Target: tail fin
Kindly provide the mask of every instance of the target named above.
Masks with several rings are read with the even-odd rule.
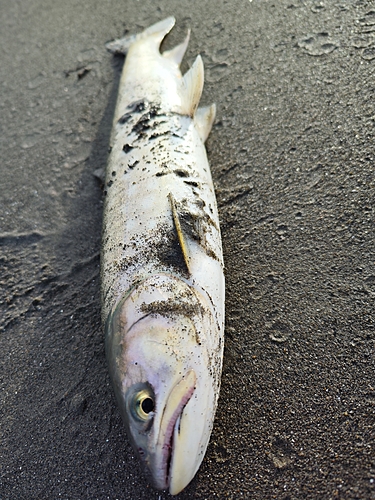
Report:
[[[180,44],[176,46],[172,49],[167,51],[164,51],[162,55],[166,58],[173,62],[178,66],[180,65],[185,53],[186,52],[190,37],[190,29],[189,29],[184,41]]]
[[[164,38],[170,31],[173,27],[175,23],[175,18],[171,16],[147,28],[142,32],[138,34],[126,37],[107,43],[106,47],[110,52],[120,54],[126,54],[130,46],[137,41],[149,37],[154,37],[156,44],[159,46]]]

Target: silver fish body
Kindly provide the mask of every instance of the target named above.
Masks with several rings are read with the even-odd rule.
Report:
[[[224,342],[224,282],[221,240],[214,190],[204,144],[215,116],[215,107],[197,108],[203,87],[203,64],[199,56],[189,71],[182,77],[179,66],[188,42],[188,37],[182,44],[163,54],[159,51],[160,43],[174,25],[174,18],[167,18],[136,36],[116,41],[109,45],[110,50],[127,53],[119,88],[106,175],[101,268],[103,322],[106,326],[106,350],[110,374],[118,403],[131,443],[150,473],[155,486],[176,495],[191,481],[199,467],[208,445],[219,394]]]

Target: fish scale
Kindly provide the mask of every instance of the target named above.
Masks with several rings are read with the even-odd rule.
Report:
[[[120,82],[106,174],[101,265],[102,315],[106,330],[106,350],[110,374],[117,400],[131,443],[151,475],[155,487],[175,494],[182,490],[194,476],[203,458],[212,428],[219,392],[223,350],[224,304],[224,282],[221,240],[215,195],[204,143],[210,131],[215,113],[215,107],[197,108],[203,86],[203,64],[199,56],[189,71],[182,77],[179,66],[187,46],[188,38],[179,46],[163,54],[158,51],[161,41],[174,25],[174,18],[167,18],[137,35],[110,43],[109,50],[127,53]]]

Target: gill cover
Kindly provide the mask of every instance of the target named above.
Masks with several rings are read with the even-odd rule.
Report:
[[[111,377],[120,411],[130,440],[136,452],[150,473],[154,484],[159,489],[169,489],[171,494],[177,494],[191,481],[199,467],[207,447],[215,413],[221,366],[221,352],[213,351],[213,340],[217,334],[216,325],[209,302],[204,295],[181,279],[168,275],[152,275],[130,290],[123,298],[110,316],[107,323],[106,350]]]

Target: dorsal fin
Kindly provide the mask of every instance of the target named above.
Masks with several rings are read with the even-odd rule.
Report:
[[[187,269],[191,274],[188,246],[183,233],[180,222],[175,199],[171,192],[168,196],[171,206],[172,215],[177,234],[181,249]]]
[[[194,121],[199,134],[203,142],[205,142],[211,130],[216,114],[216,105],[212,104],[211,106],[203,107],[197,109],[194,117]]]
[[[128,36],[120,39],[115,40],[106,44],[106,47],[110,52],[115,53],[126,54],[129,48],[133,43],[151,36],[154,37],[156,45],[159,47],[161,43],[164,38],[170,31],[173,27],[175,23],[175,18],[171,16],[147,28],[139,34],[133,35]]]
[[[184,41],[183,42],[172,49],[163,52],[162,56],[174,62],[178,67],[180,65],[186,51],[189,42],[190,36],[190,29],[189,29]]]
[[[198,106],[202,92],[204,83],[204,68],[202,59],[200,55],[198,55],[192,66],[187,73],[183,76],[181,87],[181,114],[184,114],[193,117]]]

